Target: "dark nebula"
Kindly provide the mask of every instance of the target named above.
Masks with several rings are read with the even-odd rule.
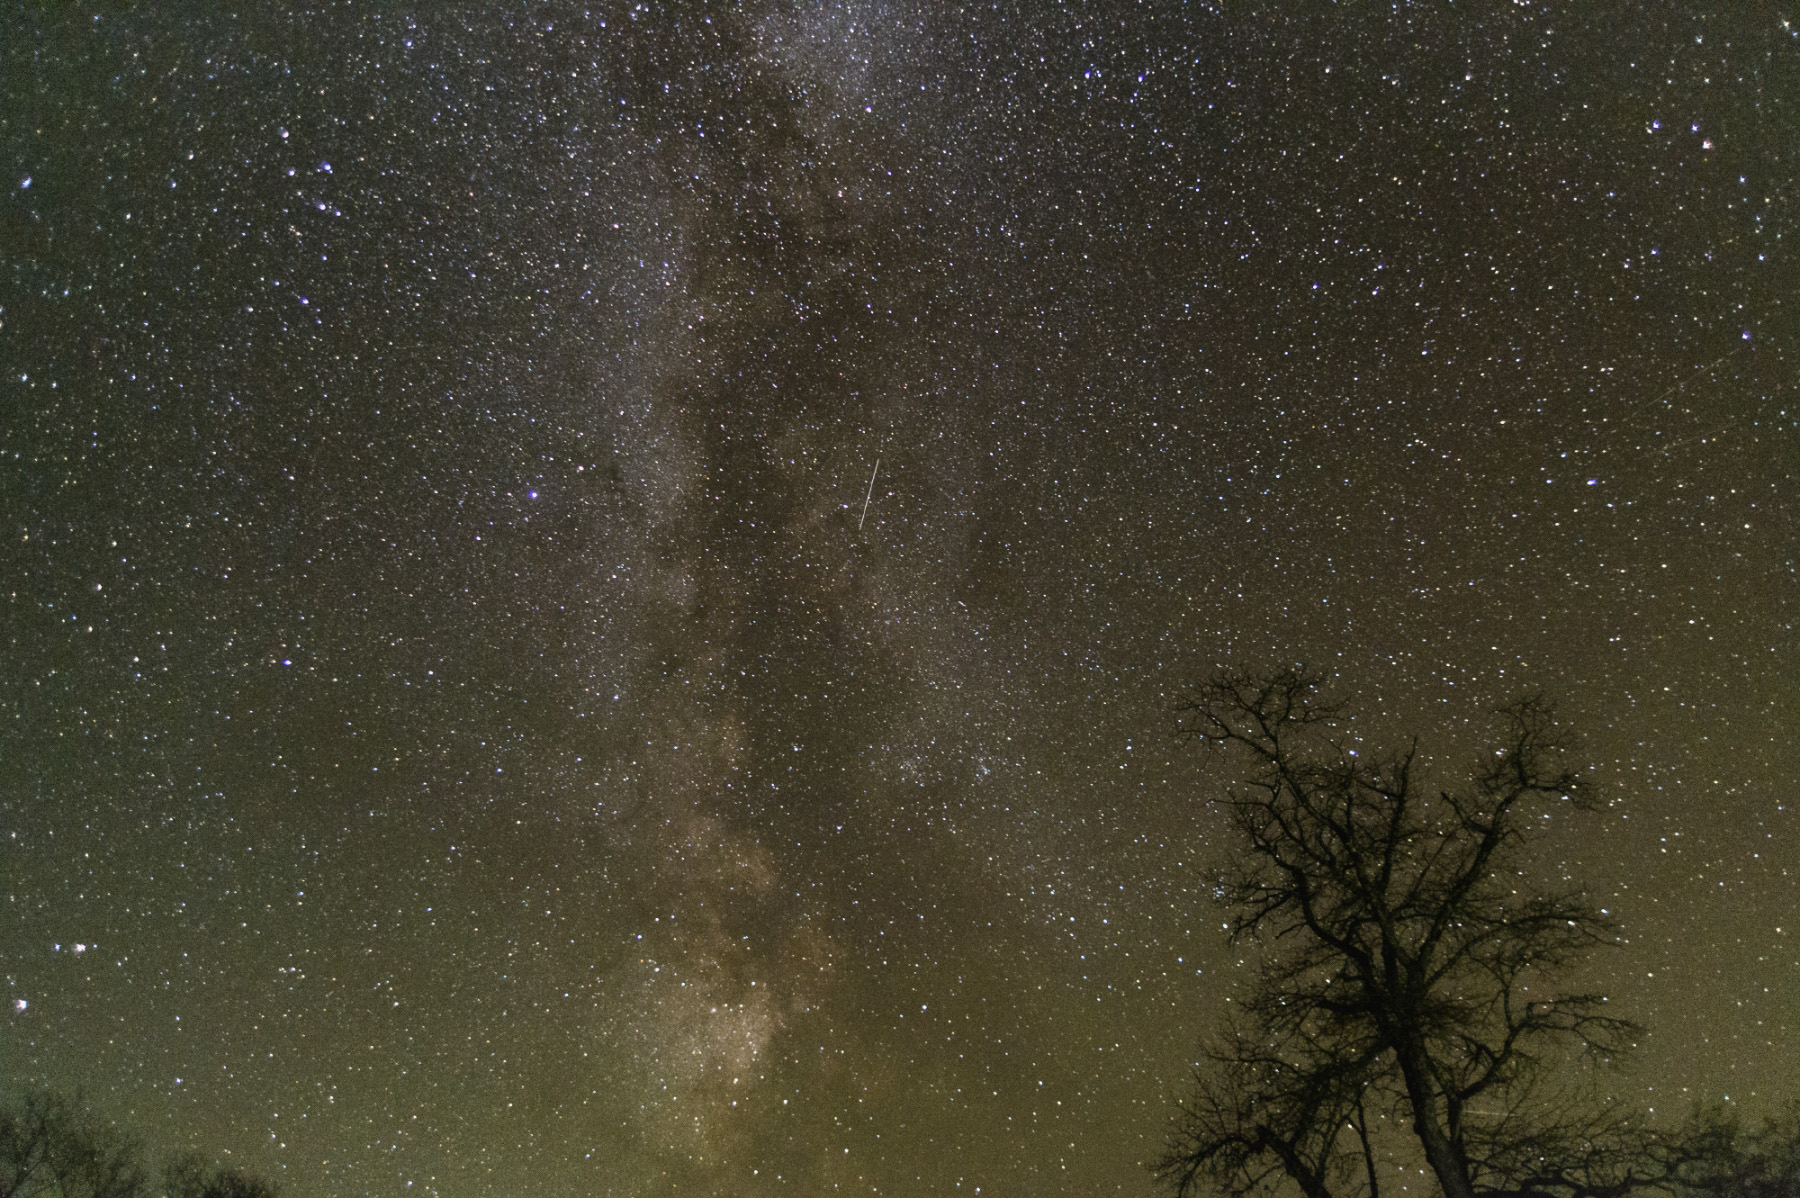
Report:
[[[1697,1099],[1768,1103],[1800,1077],[1795,342],[1800,26],[1777,5],[1440,7],[952,4],[467,5],[459,16],[346,3],[286,17],[15,5],[0,30],[0,491],[6,668],[0,672],[0,953],[6,989],[0,1060],[13,1083],[55,1085],[163,1147],[196,1145],[308,1195],[1148,1194],[1174,1098],[1240,971],[1213,901],[1223,828],[1204,803],[1228,779],[1174,733],[1179,688],[1220,666],[1305,661],[1334,671],[1371,746],[1415,734],[1448,772],[1481,747],[1493,707],[1525,689],[1552,695],[1607,813],[1545,832],[1543,868],[1609,898],[1630,942],[1595,961],[1596,982],[1652,1031],[1614,1092],[1677,1119]]]

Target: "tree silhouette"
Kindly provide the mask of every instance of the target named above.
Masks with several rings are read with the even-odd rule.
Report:
[[[1747,1127],[1733,1112],[1716,1105],[1696,1112],[1687,1129],[1688,1141],[1698,1149],[1682,1171],[1683,1187],[1697,1198],[1800,1198],[1800,1101],[1795,1101],[1780,1113],[1764,1119],[1756,1127]]]
[[[49,1091],[26,1092],[15,1105],[0,1106],[0,1198],[150,1198],[152,1191],[140,1141],[117,1133],[84,1116],[76,1105]],[[187,1153],[176,1156],[164,1170],[164,1198],[276,1198],[277,1187],[241,1170],[208,1169],[198,1154]]]
[[[0,1198],[141,1198],[148,1185],[137,1142],[84,1120],[66,1100],[44,1091],[26,1094],[17,1107],[0,1107]]]
[[[176,1157],[165,1169],[164,1195],[168,1198],[276,1198],[277,1190],[275,1186],[243,1171],[220,1168],[209,1171],[199,1154],[185,1153]]]
[[[1260,980],[1208,1053],[1158,1173],[1183,1197],[1209,1187],[1234,1195],[1297,1189],[1308,1198],[1380,1197],[1377,1160],[1404,1153],[1422,1159],[1448,1198],[1617,1198],[1643,1186],[1672,1184],[1682,1153],[1604,1104],[1593,1104],[1564,1066],[1575,1049],[1606,1059],[1627,1045],[1636,1028],[1610,1013],[1603,995],[1559,991],[1557,975],[1615,936],[1612,922],[1573,888],[1531,892],[1521,886],[1528,830],[1554,809],[1587,809],[1575,775],[1562,765],[1548,705],[1533,697],[1503,708],[1504,739],[1458,789],[1429,793],[1419,776],[1416,744],[1386,755],[1357,753],[1328,739],[1342,706],[1319,698],[1318,680],[1302,669],[1220,674],[1191,693],[1181,710],[1187,735],[1231,752],[1243,767],[1242,781],[1220,801],[1237,841],[1219,896],[1238,911],[1232,937],[1264,950]]]

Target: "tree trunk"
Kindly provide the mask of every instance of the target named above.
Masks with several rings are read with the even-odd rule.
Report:
[[[1463,1154],[1447,1133],[1440,1118],[1438,1096],[1433,1086],[1422,1046],[1415,1043],[1398,1044],[1396,1055],[1408,1093],[1415,1133],[1446,1198],[1476,1198]]]

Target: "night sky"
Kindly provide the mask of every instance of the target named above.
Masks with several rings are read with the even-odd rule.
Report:
[[[1792,1094],[1800,1068],[1800,611],[1795,208],[1800,177],[1800,13],[1788,6],[1283,6],[828,3],[467,6],[457,17],[347,4],[284,18],[14,4],[0,22],[0,556],[5,604],[0,677],[0,1067],[9,1083],[57,1086],[163,1149],[193,1144],[309,1195],[1142,1194],[1200,1041],[1255,962],[1226,947],[1212,891],[1230,841],[1206,802],[1230,775],[1175,732],[1180,688],[1220,667],[1303,661],[1335,673],[1370,746],[1417,734],[1448,781],[1481,746],[1495,705],[1527,689],[1551,695],[1605,811],[1545,830],[1532,868],[1587,885],[1626,929],[1592,974],[1650,1033],[1612,1092],[1675,1119],[1698,1097],[1755,1105]]]

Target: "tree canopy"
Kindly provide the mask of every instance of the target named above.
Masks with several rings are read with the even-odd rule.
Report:
[[[1588,953],[1615,942],[1615,924],[1575,886],[1526,885],[1527,835],[1552,812],[1591,808],[1558,740],[1551,707],[1542,698],[1522,698],[1499,711],[1499,738],[1456,786],[1438,789],[1423,782],[1417,743],[1384,753],[1353,749],[1331,738],[1344,708],[1320,695],[1320,679],[1300,668],[1262,674],[1221,673],[1194,690],[1180,709],[1186,734],[1233,756],[1241,779],[1218,800],[1235,840],[1218,896],[1236,912],[1232,937],[1261,951],[1259,978],[1207,1051],[1159,1172],[1177,1193],[1299,1193],[1308,1198],[1379,1198],[1382,1161],[1412,1159],[1430,1171],[1448,1198],[1618,1198],[1640,1188],[1673,1185],[1693,1154],[1581,1085],[1580,1057],[1605,1061],[1629,1046],[1637,1028],[1614,1013],[1604,995],[1563,987],[1568,970]]]

